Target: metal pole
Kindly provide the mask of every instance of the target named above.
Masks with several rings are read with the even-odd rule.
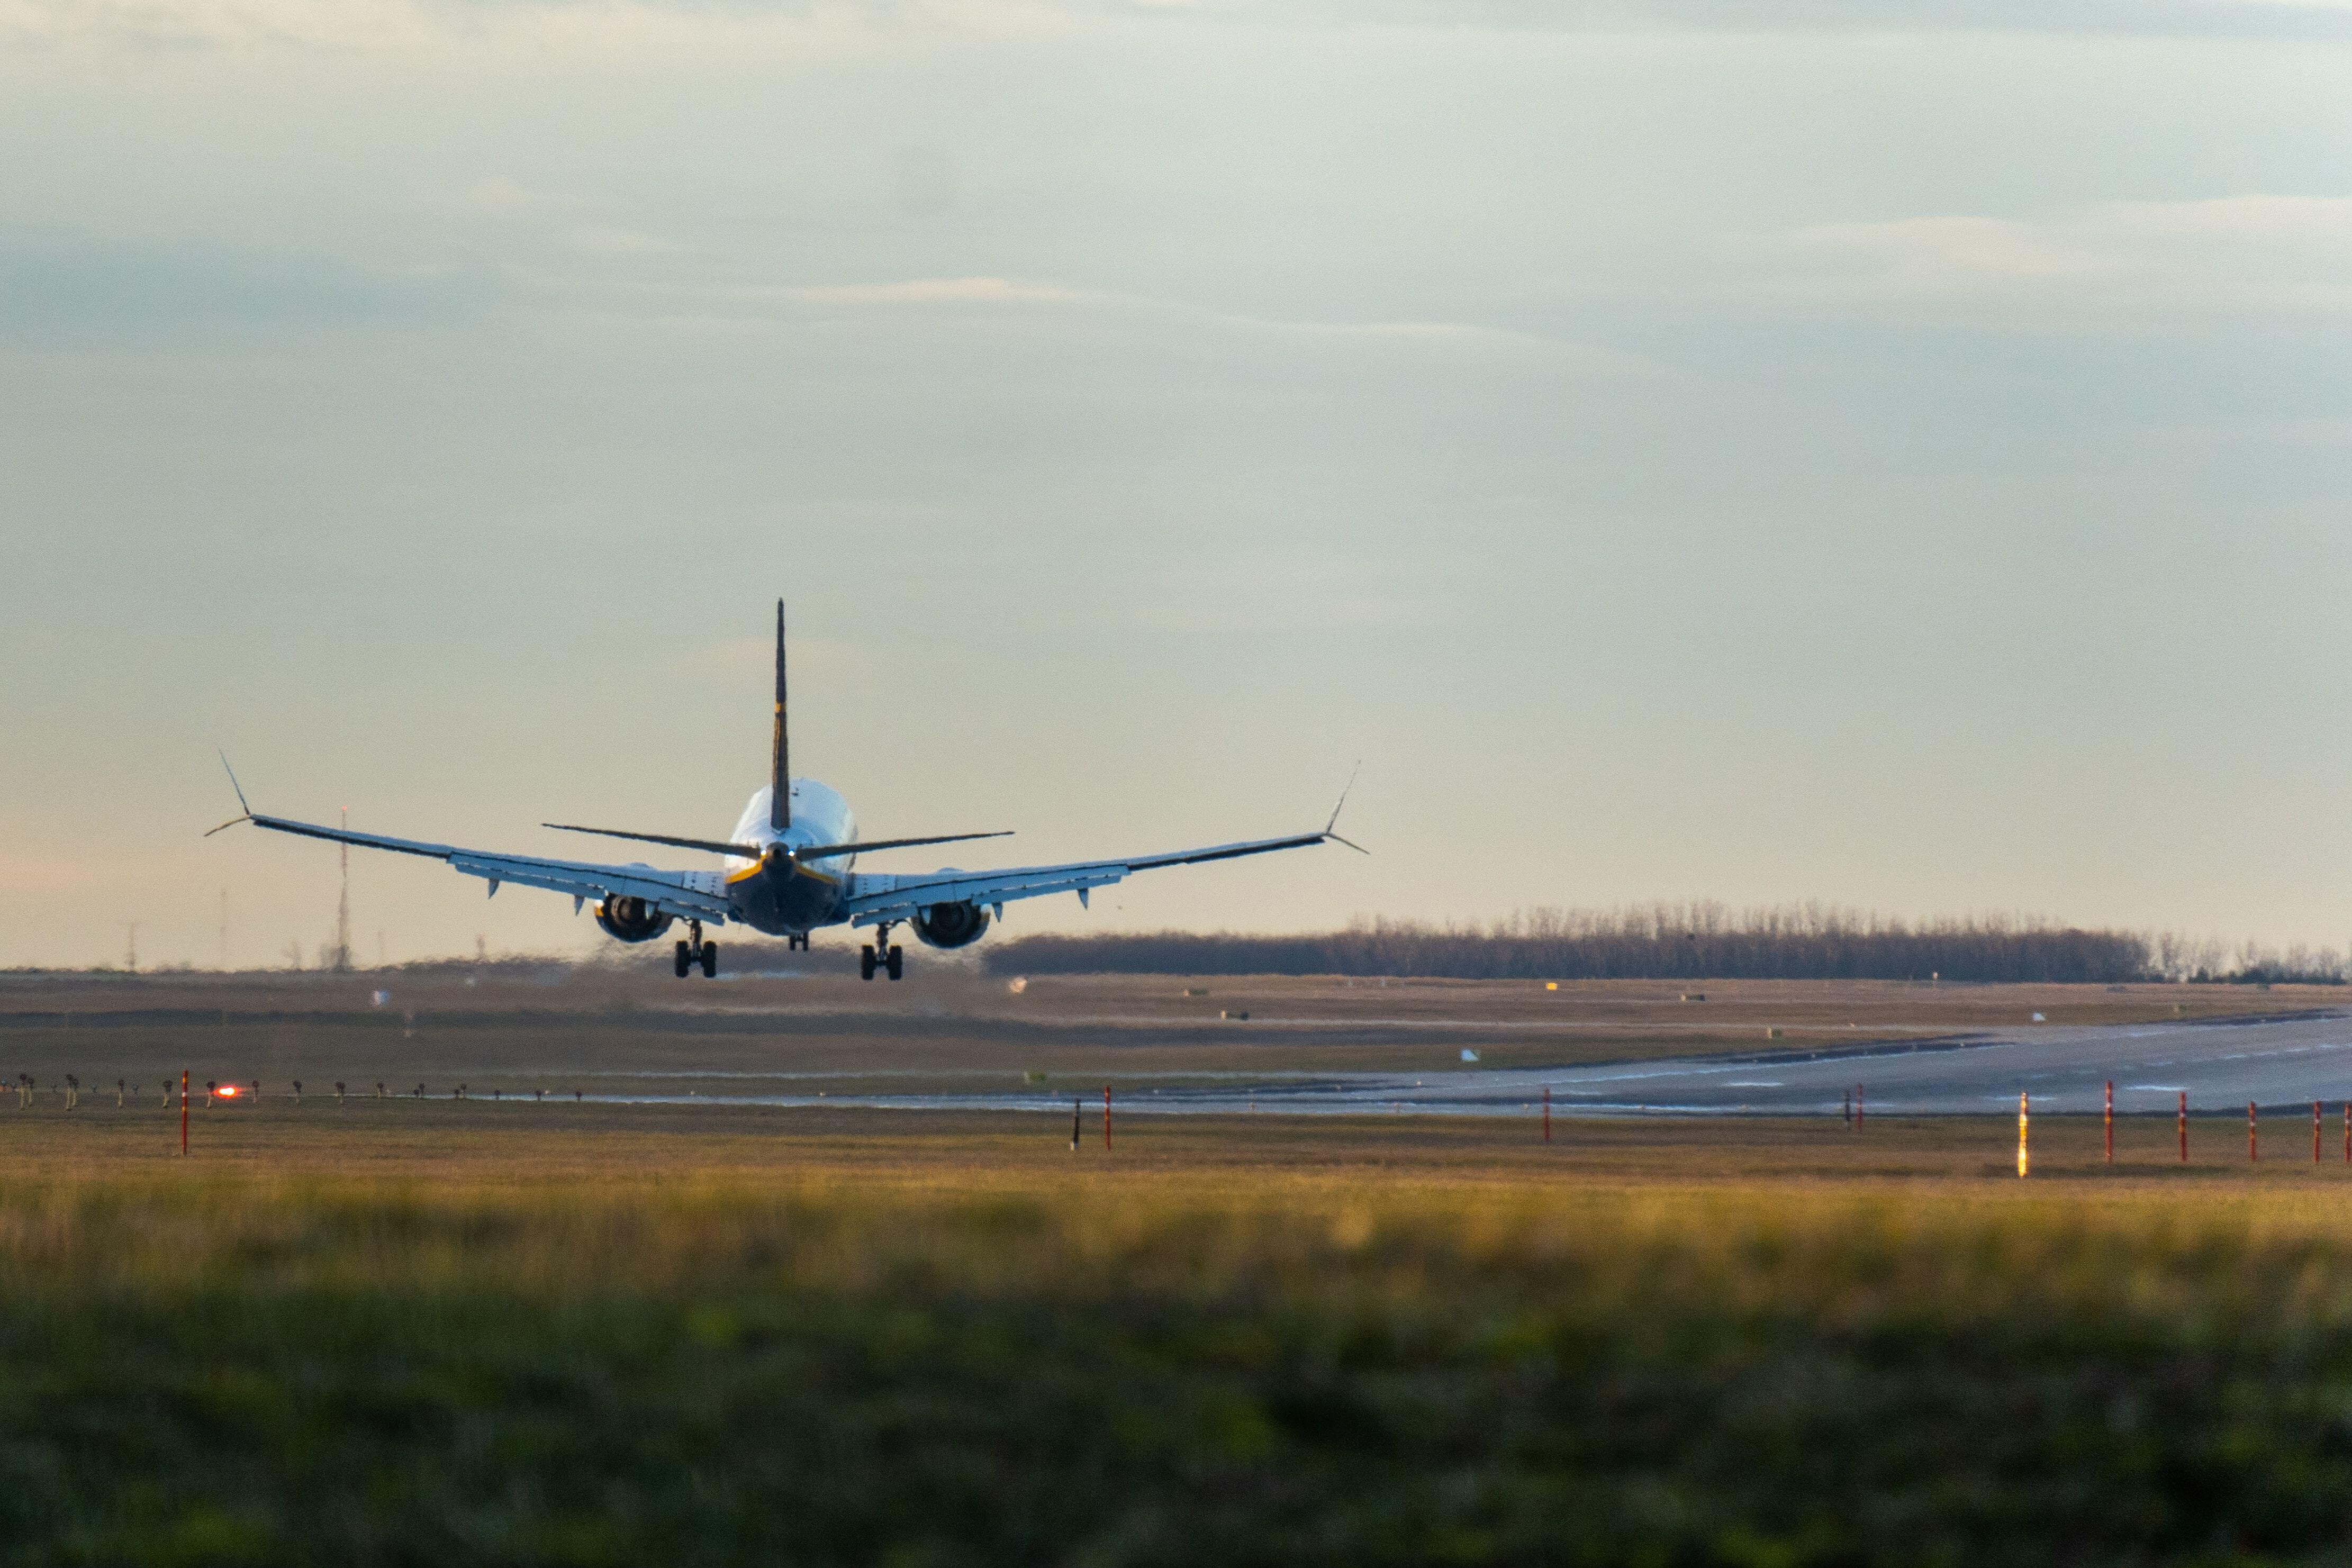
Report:
[[[1081,1101],[1074,1096],[1073,1104],[1073,1121],[1070,1140],[1071,1150],[1075,1153],[1079,1147],[1081,1126]]]
[[[189,1072],[184,1068],[181,1083],[180,1106],[180,1152],[183,1156],[186,1155],[188,1149],[188,1098]]]
[[[2188,1163],[2189,1157],[2188,1121],[2186,1090],[2179,1091],[2179,1109],[2178,1117],[2179,1157],[2180,1163]]]
[[[2105,1163],[2111,1166],[2114,1159],[2114,1087],[2112,1080],[2107,1080],[2105,1085],[2104,1125]]]
[[[2313,1103],[2313,1164],[2321,1164],[2322,1125],[2321,1102],[2315,1100]]]
[[[2018,1124],[2017,1173],[2021,1180],[2028,1176],[2029,1169],[2029,1098],[2027,1093],[2021,1092],[2020,1097]]]

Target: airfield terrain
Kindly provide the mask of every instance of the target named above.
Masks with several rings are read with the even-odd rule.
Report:
[[[39,1082],[28,1105],[0,1096],[0,1558],[91,1563],[1962,1563],[2343,1562],[2352,1500],[2352,1180],[2334,1123],[2315,1165],[2306,1114],[2266,1117],[2263,1161],[2247,1162],[2242,1112],[2198,1119],[2184,1165],[2169,1122],[2130,1121],[2108,1166],[2095,1116],[2038,1119],[2033,1178],[2014,1176],[2014,1116],[1560,1116],[1549,1145],[1527,1115],[1229,1112],[1119,1116],[1108,1149],[1092,1095],[1073,1150],[1065,1084],[1120,1093],[1360,1072],[1406,1079],[1631,1062],[2001,1031],[2042,1010],[2047,1030],[2197,1029],[2224,1039],[2289,1025],[2193,1024],[2200,1014],[2299,1014],[2331,1030],[2331,992],[1710,985],[1705,1004],[1656,987],[1341,986],[1334,982],[1050,981],[1011,991],[943,967],[893,989],[829,977],[689,984],[626,973],[493,966],[476,971],[323,977],[14,977],[0,985],[0,1060]],[[187,1160],[155,1084],[184,1061],[194,1077],[263,1082],[258,1102],[194,1108]],[[822,1089],[930,1095],[933,1107],[761,1102],[776,1071],[823,1073]],[[1037,1096],[953,1109],[949,1095]],[[376,1078],[430,1095],[376,1100]]]
[[[751,972],[678,981],[663,966],[513,962],[351,973],[0,976],[0,1075],[74,1073],[89,1086],[137,1082],[151,1094],[166,1071],[320,1092],[338,1080],[361,1087],[614,1099],[858,1098],[1019,1106],[1110,1086],[1175,1109],[1346,1108],[1515,1106],[1570,1069],[1593,1109],[1683,1103],[1713,1082],[1711,1108],[1821,1111],[1853,1082],[1935,1071],[1911,1096],[1919,1109],[1975,1111],[2061,1065],[2091,1071],[2125,1049],[2128,1030],[2199,1025],[2216,1019],[2274,1018],[2285,1046],[2352,1042],[2352,1028],[2328,1020],[2352,999],[2336,988],[1970,986],[1864,982],[1561,983],[1258,977],[1050,977],[1009,985],[921,953],[903,983],[861,982],[838,953],[821,951],[790,970],[746,947],[728,961]],[[1691,1057],[1770,1061],[1782,1067],[1651,1080],[1618,1070]],[[2306,1092],[2301,1077],[2280,1078],[2268,1099],[2338,1098],[2327,1063]],[[2200,1104],[2259,1097],[2243,1067],[2228,1067]],[[2024,1042],[2047,1056],[2026,1064],[1952,1046]],[[2191,1026],[2186,1050],[2221,1059],[2245,1048]]]

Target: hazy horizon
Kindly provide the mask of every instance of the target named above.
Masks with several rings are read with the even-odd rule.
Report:
[[[730,825],[765,768],[768,617],[792,601],[796,769],[843,789],[869,837],[1011,828],[966,865],[1136,853],[1319,826],[1360,758],[1343,831],[1366,846],[1142,875],[1096,898],[1018,905],[1004,929],[1293,929],[1704,897],[1739,906],[1815,900],[1921,918],[2018,909],[2075,924],[2344,947],[2352,743],[2333,718],[2352,652],[2338,591],[2352,556],[2350,5],[2225,0],[1879,7],[1832,0],[1663,5],[996,3],[813,5],[0,0],[0,880],[19,902],[0,966],[116,963],[134,919],[143,962],[215,962],[223,890],[238,967],[332,934],[335,852],[247,830],[199,837],[236,810],[214,748],[226,747],[257,809],[429,840],[594,859],[546,820],[699,836]],[[597,934],[562,898],[354,851],[358,955],[577,948]]]

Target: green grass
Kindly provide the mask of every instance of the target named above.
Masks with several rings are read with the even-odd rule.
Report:
[[[2284,1166],[2099,1180],[2086,1168],[2045,1186],[1997,1179],[1999,1127],[1884,1128],[1870,1149],[1832,1129],[1616,1129],[1553,1153],[1510,1128],[1131,1124],[1114,1158],[1000,1122],[770,1117],[715,1133],[585,1138],[445,1109],[397,1133],[404,1158],[324,1118],[208,1122],[211,1163],[131,1157],[106,1137],[160,1143],[147,1118],[13,1121],[0,1190],[0,1558],[39,1563],[2047,1563],[2343,1561],[2352,1492],[2352,1228],[2335,1180]],[[2088,1134],[2053,1126],[2053,1162]]]

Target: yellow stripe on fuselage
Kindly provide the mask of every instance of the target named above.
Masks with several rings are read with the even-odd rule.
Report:
[[[828,884],[838,885],[841,880],[840,875],[824,873],[794,861],[790,862],[795,873]],[[728,874],[727,882],[730,886],[761,874],[765,869],[765,862],[755,864],[740,872]]]

